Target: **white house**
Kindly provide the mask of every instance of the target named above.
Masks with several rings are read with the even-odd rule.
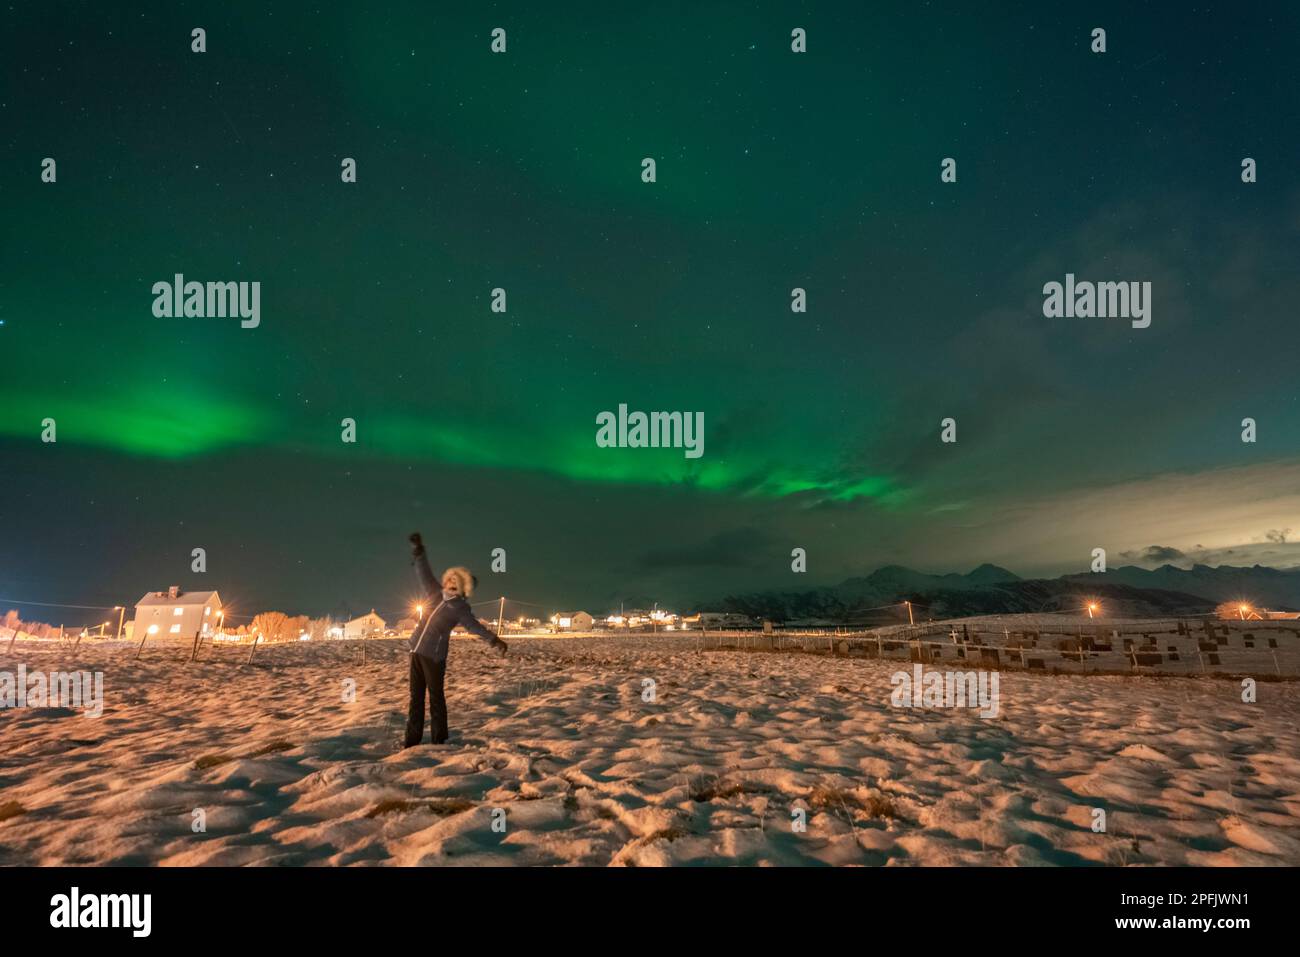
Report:
[[[567,631],[584,632],[591,631],[593,627],[593,617],[584,611],[569,611],[557,613],[551,617],[551,622],[556,631]]]
[[[349,639],[369,637],[376,635],[382,635],[386,627],[386,623],[373,608],[370,613],[351,620],[345,623],[343,630],[343,637]]]
[[[164,636],[192,638],[198,635],[208,636],[217,633],[221,621],[222,604],[217,591],[184,592],[176,585],[163,592],[149,592],[137,602],[132,636],[143,638],[146,633],[150,637]]]

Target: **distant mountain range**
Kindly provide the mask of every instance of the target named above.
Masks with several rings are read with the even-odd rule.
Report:
[[[1064,577],[1076,581],[1098,581],[1119,583],[1145,589],[1160,589],[1186,592],[1219,602],[1242,600],[1256,606],[1279,610],[1300,610],[1300,569],[1278,569],[1257,565],[1250,567],[1194,565],[1191,569],[1183,569],[1167,564],[1154,569],[1145,569],[1134,566],[1124,566],[1098,574],[1078,574]]]
[[[847,623],[906,619],[906,608],[890,607],[911,600],[918,619],[980,615],[1043,612],[1082,609],[1090,598],[1100,601],[1107,616],[1134,617],[1206,614],[1222,601],[1244,600],[1256,606],[1282,610],[1300,609],[1300,569],[1282,570],[1257,565],[1251,568],[1197,565],[1187,570],[1168,565],[1151,570],[1128,565],[1101,573],[1072,574],[1051,579],[1023,579],[1006,569],[986,563],[967,574],[930,575],[900,566],[886,566],[864,577],[850,578],[835,586],[798,591],[769,591],[729,596],[708,608],[782,621],[819,619]]]

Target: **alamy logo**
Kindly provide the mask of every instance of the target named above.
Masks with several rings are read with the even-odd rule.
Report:
[[[50,926],[56,928],[130,928],[136,938],[149,937],[151,930],[151,894],[81,894],[78,887],[74,886],[69,894],[56,894],[51,899]]]
[[[1133,328],[1147,328],[1151,322],[1151,281],[1092,282],[1087,280],[1076,283],[1074,273],[1067,273],[1065,283],[1050,281],[1043,286],[1043,316],[1050,318],[1129,318]]]
[[[160,281],[153,284],[152,291],[154,296],[153,315],[159,318],[216,318],[239,317],[241,327],[246,329],[257,328],[260,323],[260,281],[214,282],[185,281],[182,274],[175,274],[173,282]]]
[[[98,718],[103,714],[103,672],[28,672],[25,664],[20,663],[16,674],[8,671],[0,671],[0,709],[57,707],[84,708],[84,717]]]
[[[891,705],[896,708],[906,707],[921,708],[978,708],[982,718],[995,718],[999,712],[999,673],[995,671],[944,672],[933,670],[926,672],[920,664],[914,664],[912,674],[901,670],[891,676],[891,685],[895,686],[891,694]]]
[[[601,448],[682,448],[687,459],[699,458],[703,453],[704,412],[628,412],[627,404],[619,404],[617,416],[614,412],[602,411],[596,417],[596,445]]]

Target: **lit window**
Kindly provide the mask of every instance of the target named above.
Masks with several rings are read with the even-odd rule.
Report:
[[[169,630],[173,634],[179,634],[180,630],[180,624],[173,624]]]
[[[211,612],[211,607],[209,606],[210,607],[206,607],[204,613],[205,617],[210,616]]]
[[[179,606],[174,608],[174,613],[173,611],[174,616],[178,617],[183,614],[183,608]]]
[[[147,630],[148,634],[156,634],[158,631],[158,626],[156,624],[150,625]]]

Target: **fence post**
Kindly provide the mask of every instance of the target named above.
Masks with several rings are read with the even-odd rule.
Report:
[[[261,637],[261,634],[255,634],[247,664],[251,665],[257,647]]]

